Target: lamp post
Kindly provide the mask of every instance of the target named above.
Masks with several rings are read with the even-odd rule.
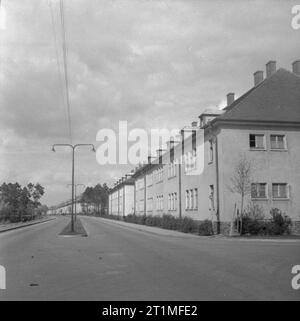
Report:
[[[55,144],[53,145],[52,146],[52,151],[55,152],[55,147],[60,147],[58,146],[66,147],[70,147],[72,150],[72,200],[71,223],[71,231],[74,232],[74,160],[75,150],[77,147],[84,146],[90,146],[92,147],[92,151],[95,152],[95,148],[93,144],[74,144],[76,145],[68,144]]]
[[[75,203],[75,222],[77,218],[77,188],[78,186],[82,186],[85,187],[85,185],[80,183],[76,184],[74,184],[75,190],[75,197],[74,195]],[[67,184],[67,188],[69,186],[72,186],[72,184]]]

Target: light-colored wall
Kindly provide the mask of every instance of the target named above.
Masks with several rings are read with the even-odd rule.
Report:
[[[257,127],[240,127],[233,128],[223,128],[219,136],[219,158],[220,180],[220,212],[222,221],[227,221],[231,219],[235,203],[240,204],[240,196],[229,191],[230,179],[234,173],[234,169],[236,164],[241,157],[245,157],[252,163],[252,180],[255,182],[267,183],[268,193],[268,200],[257,200],[253,202],[263,207],[266,217],[272,207],[278,208],[285,212],[294,220],[300,220],[300,154],[300,130],[274,127],[267,127],[263,128]],[[287,183],[289,186],[289,199],[285,200],[272,200],[272,183]],[[250,134],[260,133],[264,134],[266,139],[266,150],[260,151],[249,150],[249,133]],[[276,151],[270,150],[270,134],[282,134],[286,135],[287,145],[287,150],[283,151]],[[249,195],[246,200],[246,205],[252,200]]]
[[[132,185],[126,185],[124,186],[125,200],[124,215],[126,216],[134,213],[134,186]]]
[[[218,147],[219,185],[219,210],[221,222],[231,222],[235,203],[239,206],[240,202],[240,197],[230,191],[231,178],[234,173],[235,166],[239,158],[243,156],[250,160],[253,165],[253,182],[266,182],[268,186],[268,200],[254,201],[263,207],[267,216],[271,208],[276,207],[285,212],[294,220],[300,220],[300,182],[300,131],[296,129],[269,127],[244,127],[240,125],[233,128],[214,129],[205,133],[203,171],[189,174],[185,172],[185,165],[181,164],[181,191],[182,217],[186,216],[198,220],[211,219],[216,222],[217,196],[216,149],[216,136]],[[150,172],[140,175],[136,181],[135,197],[136,201],[136,215],[144,215],[144,200],[153,199],[153,206],[151,211],[147,205],[146,215],[156,215],[171,214],[179,217],[179,165],[176,166],[176,177],[168,178],[168,168],[169,156],[167,152],[163,157],[163,181],[159,183],[154,174],[152,184],[144,183],[144,176],[152,173]],[[289,200],[273,200],[271,196],[272,183],[289,183]],[[264,133],[266,138],[266,151],[254,151],[249,148],[249,133]],[[270,134],[286,134],[287,146],[287,151],[270,151]],[[185,209],[185,190],[198,189],[198,209]],[[168,211],[168,197],[169,193],[177,193],[177,201],[176,210]],[[214,185],[214,209],[209,198],[209,185]],[[185,153],[192,151],[191,138],[185,140]],[[163,210],[157,210],[157,198],[163,194]],[[213,160],[209,161],[209,140],[213,140]],[[180,159],[181,149],[178,145],[175,149],[175,158]],[[245,207],[250,202],[250,196],[245,201]],[[152,172],[157,171],[158,165],[153,168]],[[146,198],[144,195],[146,187]],[[196,135],[201,135],[201,131]]]
[[[134,186],[132,185],[121,185],[120,188],[109,194],[109,202],[110,206],[109,213],[113,215],[119,215],[123,216],[124,215],[133,214],[134,212]]]

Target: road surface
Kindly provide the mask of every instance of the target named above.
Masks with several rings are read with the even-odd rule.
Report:
[[[0,234],[0,264],[6,268],[7,278],[7,290],[0,290],[0,300],[300,300],[300,290],[293,290],[291,286],[291,270],[293,265],[300,264],[300,242],[293,242],[242,241],[189,236],[185,234],[155,234],[139,230],[135,227],[126,227],[115,222],[92,217],[80,218],[89,235],[88,237],[63,237],[58,235],[70,219],[61,217],[53,221]]]

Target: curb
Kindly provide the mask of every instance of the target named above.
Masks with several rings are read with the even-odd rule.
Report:
[[[164,233],[148,229],[142,227],[147,227],[149,226],[131,223],[110,219],[99,217],[93,217],[96,219],[101,219],[108,224],[116,224],[122,227],[139,231],[145,232],[150,234],[162,236],[167,237],[180,238],[189,239],[193,238],[209,240],[220,241],[254,242],[278,243],[300,243],[300,239],[283,239],[269,238],[271,239],[265,238],[244,238],[230,237],[222,235],[218,236],[215,235],[211,236],[198,235],[176,231],[164,229],[157,227],[153,227],[163,231],[168,231],[180,233],[177,235]]]
[[[204,236],[181,232],[180,231],[164,229],[162,228],[143,225],[125,222],[114,220],[112,220],[100,217],[94,217],[97,219],[101,219],[108,224],[114,224],[114,223],[122,227],[138,231],[140,231],[154,235],[162,236],[164,237],[181,238],[188,239],[195,238],[199,238],[197,239],[204,238],[208,240],[209,236]],[[151,229],[151,230],[146,227],[160,229],[157,232]],[[142,228],[145,227],[147,228]],[[171,233],[174,232],[176,233]]]
[[[0,233],[2,233],[13,230],[26,227],[38,224],[44,223],[50,221],[54,220],[57,218],[53,218],[45,220],[42,221],[34,222],[27,224],[20,225],[6,228],[4,229],[0,229]]]

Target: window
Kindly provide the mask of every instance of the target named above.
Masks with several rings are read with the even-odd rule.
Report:
[[[193,191],[191,188],[190,193],[190,197],[189,208],[192,209],[194,208],[194,198]]]
[[[168,178],[171,178],[176,176],[176,164],[174,161],[168,164]]]
[[[287,185],[286,183],[273,183],[272,186],[272,197],[275,198],[288,198],[288,194]]]
[[[160,167],[160,168],[156,170],[156,176],[155,174],[156,178],[156,181],[157,183],[162,181],[163,179],[163,167]]]
[[[251,198],[259,199],[263,199],[267,198],[266,189],[267,184],[265,183],[252,183],[251,186]]]
[[[194,190],[194,209],[198,209],[198,192],[197,188],[195,189]]]
[[[186,190],[186,195],[185,199],[186,203],[185,201],[186,205],[186,207],[185,205],[186,209],[189,209],[189,190]]]
[[[177,210],[177,193],[174,193],[174,200],[173,209],[176,210]]]
[[[152,211],[153,209],[153,198],[151,197],[152,198],[148,198],[147,207],[147,211]]]
[[[158,197],[157,195],[156,202],[156,210],[160,211],[163,210],[163,195],[159,195]]]
[[[213,162],[213,141],[211,140],[209,140],[209,163]]]
[[[153,183],[153,173],[151,173],[147,175],[147,186],[151,186]]]
[[[270,138],[271,145],[271,149],[284,149],[286,148],[285,143],[285,135],[271,135]]]
[[[184,161],[185,167],[184,165],[185,171],[186,172],[187,172],[195,170],[197,167],[197,152],[196,148],[191,151],[186,153],[184,156]]]
[[[215,209],[214,204],[214,185],[210,185],[209,188],[209,194],[210,206],[210,210],[214,210]]]
[[[186,190],[186,210],[197,210],[198,208],[198,190],[196,189],[189,189],[191,190]],[[174,193],[174,211],[177,207],[177,193]]]
[[[262,134],[250,134],[249,137],[249,145],[251,149],[265,149],[264,135]]]
[[[144,200],[140,200],[139,205],[139,211],[142,212],[144,211]]]

